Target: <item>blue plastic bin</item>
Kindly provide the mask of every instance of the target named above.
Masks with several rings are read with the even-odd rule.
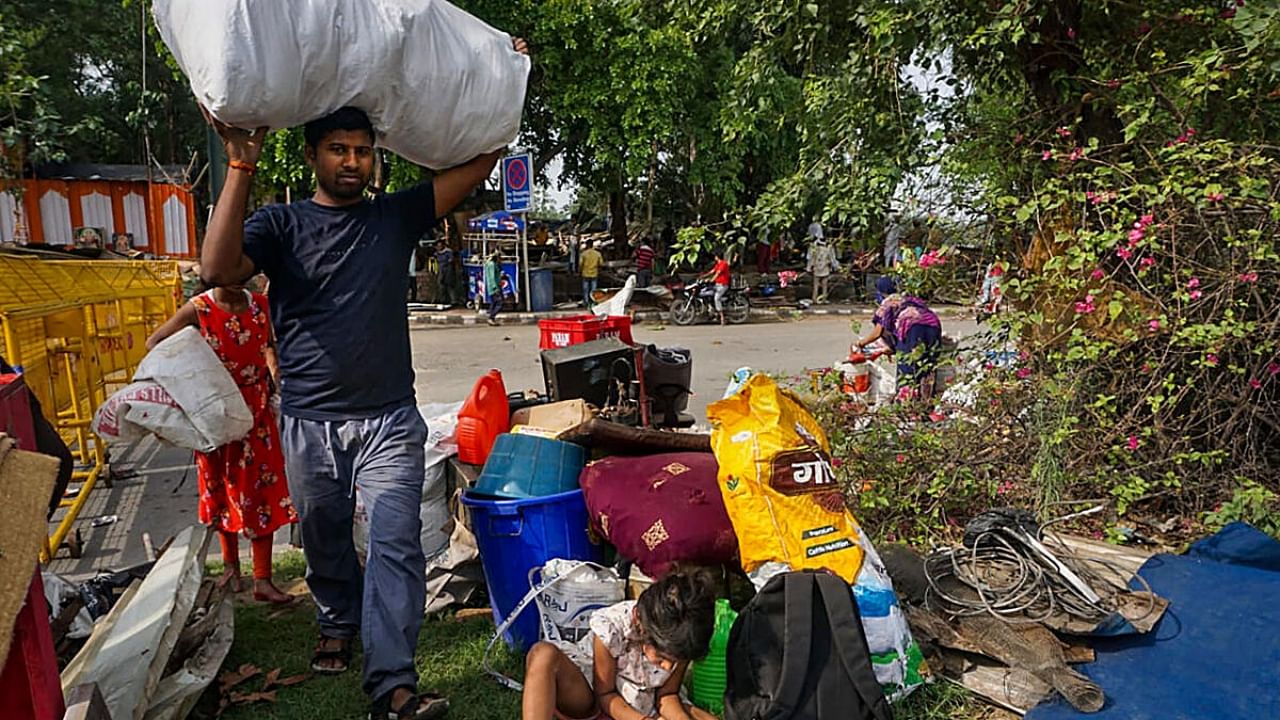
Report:
[[[525,499],[555,495],[579,488],[579,478],[586,462],[586,450],[579,445],[532,435],[501,434],[497,438],[473,490],[474,494],[488,496],[492,499]]]
[[[534,268],[529,271],[530,295],[532,305],[531,312],[545,312],[554,308],[554,287],[552,270],[548,268]]]
[[[500,624],[530,590],[529,579],[530,571],[555,558],[602,562],[603,546],[592,543],[588,535],[588,514],[582,490],[578,489],[551,496],[518,500],[499,500],[465,491],[461,502],[469,509],[496,624]],[[522,652],[539,640],[539,619],[536,604],[531,604],[502,637],[510,646]]]

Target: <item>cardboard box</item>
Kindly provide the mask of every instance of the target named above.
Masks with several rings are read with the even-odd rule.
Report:
[[[552,438],[558,437],[586,422],[593,416],[593,412],[583,399],[574,399],[565,401],[523,408],[513,413],[511,420],[512,426],[522,426],[543,431],[535,434],[551,433]]]

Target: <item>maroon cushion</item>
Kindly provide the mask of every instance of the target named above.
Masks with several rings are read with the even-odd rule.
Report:
[[[580,478],[591,520],[592,530],[615,546],[622,556],[634,561],[646,575],[658,580],[676,564],[718,565],[736,560],[738,544],[717,483],[718,468],[714,455],[707,453],[673,453],[640,457],[608,458],[588,465]]]

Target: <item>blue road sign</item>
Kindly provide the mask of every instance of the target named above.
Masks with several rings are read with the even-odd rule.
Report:
[[[502,177],[505,209],[509,212],[528,212],[531,208],[532,197],[531,188],[532,173],[530,155],[526,153],[504,157],[502,163]]]

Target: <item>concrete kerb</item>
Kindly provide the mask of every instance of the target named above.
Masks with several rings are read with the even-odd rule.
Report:
[[[751,314],[752,320],[775,321],[785,321],[810,317],[871,317],[874,311],[871,307],[836,306],[802,307],[753,308]],[[484,313],[466,311],[446,312],[411,312],[409,316],[410,329],[427,329],[447,327],[470,327],[487,325]],[[584,314],[585,310],[533,313],[521,312],[501,313],[497,319],[501,326],[525,326],[536,325],[540,320],[571,317]],[[656,310],[636,311],[632,320],[637,323],[669,323],[668,313]],[[971,312],[966,308],[958,306],[944,306],[937,311],[943,319],[959,319]]]

